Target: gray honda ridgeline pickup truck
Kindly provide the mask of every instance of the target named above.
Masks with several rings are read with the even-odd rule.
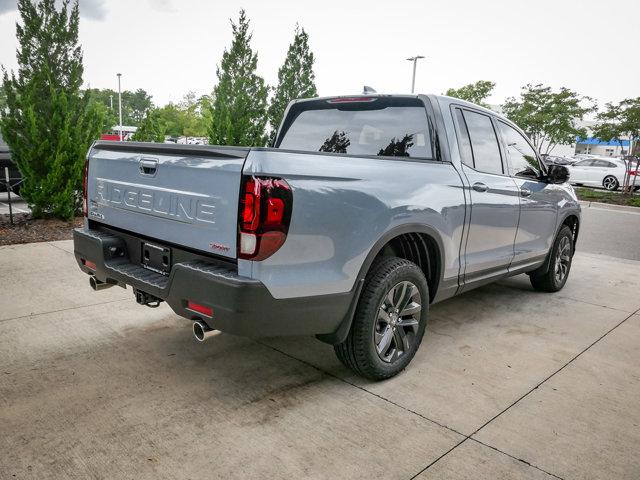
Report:
[[[312,335],[333,345],[340,360],[359,375],[373,379],[389,378],[404,369],[418,350],[428,321],[429,305],[508,276],[527,273],[534,289],[551,293],[562,289],[569,274],[580,223],[580,208],[564,167],[544,165],[531,143],[517,126],[494,112],[466,102],[442,96],[374,95],[296,100],[289,105],[272,148],[253,148],[98,141],[91,147],[85,167],[84,226],[74,232],[75,257],[94,289],[130,285],[139,304],[154,306],[165,300],[178,315],[193,321],[194,336],[201,341],[220,332],[249,336]]]

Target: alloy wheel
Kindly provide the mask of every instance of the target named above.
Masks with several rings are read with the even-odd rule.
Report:
[[[618,184],[617,180],[613,177],[612,176],[608,176],[603,180],[603,184],[604,188],[611,191],[616,189],[618,185]]]
[[[422,308],[421,297],[418,287],[409,281],[402,281],[391,288],[385,296],[378,310],[378,315],[374,327],[374,338],[377,354],[384,362],[393,363],[403,355],[409,352],[415,340],[418,330]]]
[[[566,277],[569,270],[571,259],[571,247],[570,240],[567,236],[563,236],[560,241],[556,255],[554,272],[557,283],[561,283]]]

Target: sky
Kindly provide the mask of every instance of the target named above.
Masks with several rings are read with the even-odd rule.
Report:
[[[497,84],[489,103],[500,104],[508,97],[518,95],[523,85],[541,83],[557,88],[564,86],[596,99],[599,105],[640,95],[640,63],[631,57],[640,50],[640,35],[634,23],[640,16],[640,0],[528,0],[421,0],[365,1],[355,0],[270,0],[222,0],[80,0],[81,21],[80,40],[84,50],[85,84],[95,88],[117,88],[116,72],[122,73],[122,90],[143,88],[151,94],[156,105],[179,101],[188,90],[200,94],[210,93],[216,82],[216,66],[231,42],[230,18],[236,20],[241,7],[247,11],[253,33],[252,47],[258,52],[258,72],[271,85],[277,84],[277,73],[292,39],[296,23],[307,30],[316,60],[315,71],[319,95],[361,94],[363,85],[371,86],[381,93],[410,93],[412,66],[406,57],[424,55],[417,68],[416,93],[438,93],[479,80],[491,80]],[[9,69],[16,68],[15,24],[18,19],[15,0],[0,0],[0,63]]]

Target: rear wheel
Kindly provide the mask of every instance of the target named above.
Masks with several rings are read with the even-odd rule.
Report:
[[[619,183],[616,177],[610,175],[606,177],[605,177],[603,181],[603,187],[610,191],[614,191],[618,189]]]
[[[345,342],[334,346],[335,352],[342,363],[356,373],[369,379],[378,380],[392,377],[404,369],[414,356],[422,340],[427,320],[429,296],[426,278],[418,266],[407,260],[394,257],[388,257],[375,264],[367,276],[350,331]]]
[[[530,279],[531,283],[535,290],[549,292],[557,292],[563,288],[568,278],[572,262],[573,252],[573,235],[571,229],[566,225],[562,227],[555,240],[550,254],[551,256],[547,269],[541,272],[537,271],[530,273]]]

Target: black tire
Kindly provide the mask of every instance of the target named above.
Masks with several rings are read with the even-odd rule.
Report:
[[[551,250],[549,263],[547,269],[543,271],[536,270],[530,274],[530,282],[535,290],[547,292],[556,292],[562,289],[566,283],[570,272],[574,250],[573,237],[572,230],[566,225],[562,227],[557,235]]]
[[[619,185],[617,178],[611,175],[607,175],[603,180],[603,186],[606,190],[610,191],[614,191],[618,189]]]
[[[407,366],[415,354],[422,340],[428,317],[429,293],[427,281],[421,269],[415,264],[407,260],[395,257],[386,257],[374,264],[367,275],[350,330],[345,341],[333,347],[340,361],[358,375],[374,380],[381,380],[395,376]]]

